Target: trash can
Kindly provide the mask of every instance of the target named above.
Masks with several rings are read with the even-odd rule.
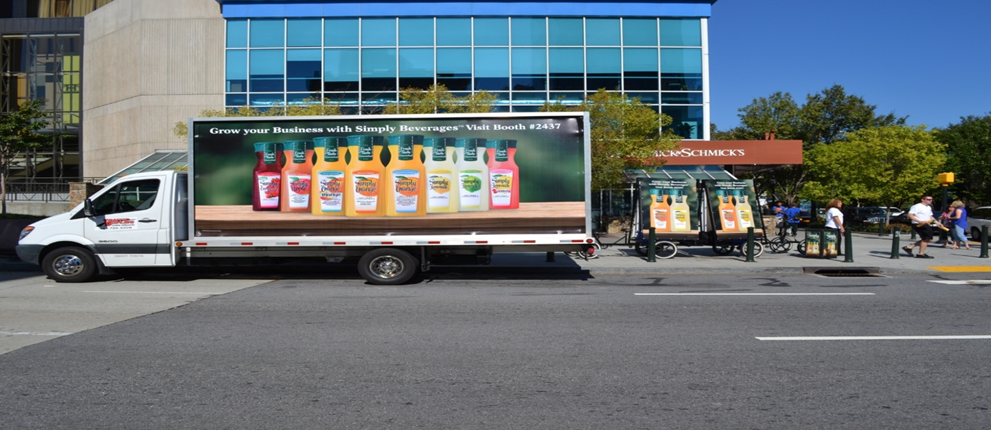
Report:
[[[807,229],[805,235],[805,257],[814,258],[834,258],[838,255],[836,231],[832,229]]]

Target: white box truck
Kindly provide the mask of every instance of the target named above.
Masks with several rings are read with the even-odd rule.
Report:
[[[495,252],[566,252],[587,249],[591,241],[589,114],[583,113],[503,114],[381,115],[310,117],[198,118],[189,120],[188,171],[145,172],[121,177],[68,212],[36,222],[23,230],[15,251],[22,260],[40,265],[47,275],[58,282],[81,282],[120,268],[223,264],[228,261],[319,258],[333,263],[357,257],[360,276],[372,284],[398,285],[432,264],[487,264]]]

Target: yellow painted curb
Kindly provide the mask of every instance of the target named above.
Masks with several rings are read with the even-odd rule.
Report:
[[[931,269],[943,272],[991,272],[991,264],[986,266],[928,266],[929,269]]]

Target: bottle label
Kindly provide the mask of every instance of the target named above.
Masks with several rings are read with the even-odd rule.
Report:
[[[483,179],[481,170],[461,170],[459,179],[460,197],[460,203],[462,207],[475,208],[481,207],[482,191],[482,185]]]
[[[305,147],[304,149],[295,149],[293,153],[293,162],[299,164],[303,164],[307,162],[307,155]]]
[[[722,220],[722,224],[723,230],[737,230],[735,217],[736,219],[735,211],[731,209],[721,209]]]
[[[464,150],[464,161],[477,161],[478,158],[477,153],[477,148],[474,144],[469,142],[465,145]]]
[[[751,211],[747,209],[738,209],[738,214],[740,225],[741,230],[749,228],[754,226]]]
[[[438,146],[434,146],[432,152],[432,161],[444,161],[447,159],[446,150],[446,146],[440,145]]]
[[[406,169],[393,171],[392,178],[394,189],[395,207],[396,213],[416,213],[418,206],[419,187],[420,181],[420,172],[416,170]]]
[[[325,149],[324,157],[324,161],[329,162],[338,162],[339,158],[339,147],[336,145],[327,145]]]
[[[261,208],[270,209],[278,208],[281,183],[281,175],[277,173],[259,173],[257,177],[257,185],[260,197],[259,202]]]
[[[320,203],[320,211],[327,213],[341,213],[344,195],[344,183],[345,177],[343,171],[322,171],[318,173],[318,182]]]
[[[654,227],[659,230],[667,230],[668,226],[668,209],[654,209],[653,214]]]
[[[287,176],[289,183],[289,209],[307,209],[309,205],[311,178],[310,176],[296,175],[291,174]]]
[[[690,231],[689,220],[689,214],[687,210],[682,210],[676,209],[672,212],[674,213],[673,220],[672,231]]]
[[[263,164],[277,164],[277,154],[274,150],[270,150],[266,149],[263,154]]]
[[[373,160],[374,156],[374,149],[372,143],[362,143],[358,149],[358,157],[359,161],[369,161]]]
[[[452,172],[448,170],[436,170],[428,172],[427,176],[428,188],[427,187],[428,208],[448,208],[450,205],[450,201],[452,178]]]
[[[356,213],[376,213],[378,206],[378,200],[379,190],[378,186],[379,178],[379,171],[367,170],[365,171],[354,171],[352,178],[353,200],[354,208]]]
[[[490,171],[491,189],[491,198],[492,206],[497,207],[507,207],[511,205],[512,197],[513,171],[506,169],[495,169]]]

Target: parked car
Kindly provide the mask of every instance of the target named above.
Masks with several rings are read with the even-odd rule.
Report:
[[[856,207],[851,209],[848,215],[849,219],[847,222],[852,223],[877,225],[885,222],[890,211],[892,220],[905,212],[901,209],[890,207]],[[889,220],[889,224],[897,224],[897,223]]]
[[[991,229],[991,206],[983,206],[972,210],[969,210],[967,220],[972,240],[979,241],[981,240],[981,233],[983,225]]]

